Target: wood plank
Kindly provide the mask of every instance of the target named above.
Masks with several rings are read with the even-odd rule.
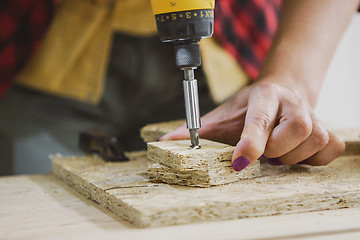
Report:
[[[65,157],[57,156],[53,157],[53,172],[80,192],[109,209],[138,227],[150,227],[209,221],[215,221],[273,215],[355,207],[360,205],[360,156],[341,157],[326,167],[294,166],[288,166],[272,167],[264,164],[262,171],[263,176],[255,179],[249,179],[226,185],[209,188],[196,188],[149,182],[147,175],[147,168],[148,164],[145,155],[138,155],[128,163],[108,163],[95,156],[87,157]]]
[[[36,239],[75,239],[79,240],[100,239],[159,239],[159,235],[164,239],[180,240],[187,239],[205,239],[209,240],[234,239],[300,239],[308,237],[326,239],[360,239],[360,208],[354,208],[295,214],[289,214],[265,217],[250,218],[228,221],[193,224],[143,229],[136,229],[121,218],[81,195],[51,174],[27,176],[29,175],[6,177],[0,177],[0,238],[7,239],[25,239],[29,240]]]
[[[149,180],[155,182],[161,182],[189,186],[207,187],[225,184],[238,181],[244,179],[252,178],[260,176],[260,160],[256,162],[242,171],[237,172],[232,169],[231,162],[232,155],[235,147],[208,140],[200,139],[201,149],[193,149],[189,147],[189,140],[166,141],[147,143],[147,158],[155,162],[149,164],[148,173]]]

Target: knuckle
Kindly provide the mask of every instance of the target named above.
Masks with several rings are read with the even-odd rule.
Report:
[[[329,135],[326,129],[322,128],[317,128],[313,130],[312,134],[314,147],[321,149],[326,146],[329,142]]]
[[[271,118],[268,114],[264,113],[258,113],[250,118],[250,122],[251,122],[257,127],[262,130],[269,130],[272,126],[273,122]]]
[[[279,86],[275,84],[271,83],[261,83],[257,86],[257,90],[263,95],[264,94],[267,96],[276,95],[279,91]]]
[[[312,130],[312,122],[310,117],[305,115],[298,115],[300,116],[296,116],[290,121],[290,125],[293,130],[295,135],[297,136],[301,136],[305,138],[309,136],[311,134]]]

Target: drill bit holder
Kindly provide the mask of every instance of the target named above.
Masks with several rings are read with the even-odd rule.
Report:
[[[199,148],[199,128],[201,127],[200,118],[199,102],[197,81],[194,76],[194,70],[201,65],[201,60],[200,47],[197,42],[178,42],[175,46],[176,63],[177,67],[184,71],[184,78],[183,85],[185,105],[187,127],[190,133],[191,145],[192,148]]]
[[[186,118],[187,127],[190,131],[191,147],[199,147],[199,128],[201,127],[200,116],[199,103],[198,90],[197,81],[194,77],[194,68],[184,68],[184,79],[183,83],[184,93],[185,104]]]

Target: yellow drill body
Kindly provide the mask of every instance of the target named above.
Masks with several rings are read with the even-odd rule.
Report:
[[[183,11],[200,10],[205,10],[214,9],[215,0],[176,0],[178,1],[172,0],[151,0],[151,3],[154,15],[169,13],[179,12]]]

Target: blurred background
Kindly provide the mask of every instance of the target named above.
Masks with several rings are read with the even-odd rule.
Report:
[[[360,128],[360,14],[356,14],[353,18],[338,47],[327,73],[315,111],[318,117],[331,128],[348,128],[352,127],[356,128]]]

